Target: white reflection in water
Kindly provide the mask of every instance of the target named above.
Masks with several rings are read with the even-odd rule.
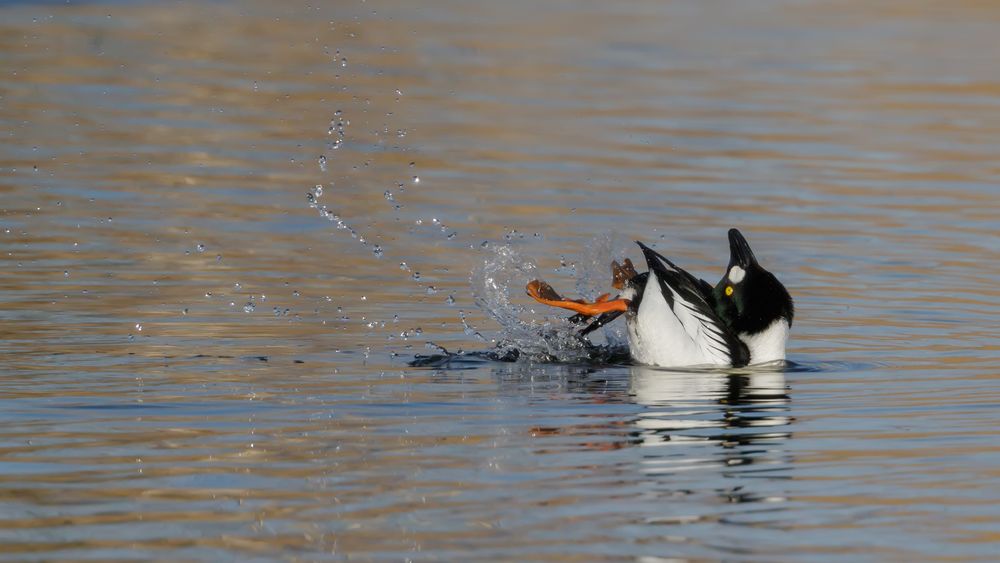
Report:
[[[792,419],[788,415],[788,397],[784,372],[772,370],[706,371],[675,371],[643,366],[632,366],[629,391],[636,403],[649,407],[633,422],[638,432],[638,444],[644,447],[665,448],[661,455],[654,454],[643,459],[643,471],[654,474],[669,473],[704,468],[706,464],[727,467],[763,466],[784,467],[791,461],[782,444],[793,435],[782,428],[792,424]],[[697,452],[684,449],[683,455],[678,455],[677,447],[698,448]]]

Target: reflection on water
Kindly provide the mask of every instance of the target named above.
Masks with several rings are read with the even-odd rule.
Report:
[[[691,442],[706,446],[718,446],[730,451],[734,446],[752,445],[770,441],[777,444],[789,437],[791,433],[760,429],[789,426],[786,388],[784,374],[779,371],[754,373],[676,372],[633,365],[630,390],[637,403],[650,407],[636,424],[641,430],[643,445],[656,446]],[[750,464],[755,462],[753,457],[727,456],[721,463],[727,466]],[[705,405],[716,405],[711,409],[706,409]]]
[[[995,54],[1000,5],[986,2],[820,1],[457,2],[450,0],[311,2],[0,2],[0,551],[8,558],[222,560],[246,559],[481,560],[994,560],[1000,543],[1000,452],[995,443],[1000,328],[998,155],[1000,80]],[[798,313],[787,352],[798,365],[776,372],[675,373],[632,366],[579,344],[565,318],[535,306],[522,292],[529,275],[590,300],[610,288],[609,260],[636,256],[635,238],[648,242],[700,277],[718,279],[729,257],[725,231],[739,226],[796,299]],[[620,322],[593,336],[596,344],[621,345]],[[475,352],[530,350],[515,363]]]
[[[792,459],[786,443],[792,436],[786,382],[781,368],[769,371],[718,372],[674,371],[638,366],[632,366],[629,392],[637,403],[646,407],[635,422],[638,445],[651,448],[643,454],[641,470],[647,479],[669,485],[679,472],[696,472],[704,479],[707,472],[718,473],[716,478],[735,481],[732,485],[716,489],[721,499],[728,503],[780,503],[787,500],[783,495],[758,492],[754,484],[763,479],[779,480],[792,478]],[[750,512],[741,511],[722,516],[732,524],[747,516]],[[773,517],[776,508],[768,506],[764,510]]]

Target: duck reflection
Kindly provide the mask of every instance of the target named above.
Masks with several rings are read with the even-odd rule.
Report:
[[[533,405],[529,435],[541,439],[534,450],[537,454],[564,453],[569,449],[610,451],[628,449],[637,451],[640,470],[648,476],[673,474],[712,467],[721,469],[720,477],[748,476],[786,479],[793,460],[784,445],[792,436],[789,397],[785,374],[789,367],[782,365],[724,370],[675,370],[644,366],[602,366],[516,363],[493,364],[492,377],[499,385],[500,393],[522,402],[527,396]],[[439,370],[434,380],[441,384],[476,372],[449,364],[449,370]],[[538,412],[537,405],[559,405],[558,410]],[[578,404],[580,409],[564,407]]]
[[[635,445],[652,448],[659,447],[665,448],[661,455],[648,455],[643,458],[644,471],[648,473],[674,472],[702,468],[708,465],[721,466],[745,473],[749,471],[773,471],[787,466],[790,460],[781,445],[792,435],[786,428],[793,421],[788,414],[788,397],[784,373],[776,369],[720,372],[676,371],[633,365],[630,377],[630,393],[635,403],[646,407],[634,421]],[[681,456],[669,448],[685,447]],[[710,448],[700,452],[690,450],[700,446]]]

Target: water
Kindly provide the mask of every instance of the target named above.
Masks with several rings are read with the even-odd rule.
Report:
[[[990,3],[652,2],[376,2],[4,3],[0,6],[0,477],[0,546],[10,559],[613,560],[665,557],[701,560],[995,560],[1000,547],[998,300],[1000,85],[995,37],[1000,11]],[[761,261],[787,284],[798,304],[786,371],[676,372],[597,362],[537,333],[565,334],[565,322],[523,296],[523,277],[536,274],[569,295],[596,296],[610,286],[609,260],[638,255],[630,240],[642,239],[714,283],[727,261],[726,228],[741,227]],[[417,355],[484,351],[509,338],[557,353],[566,363],[495,362],[473,354],[408,366]],[[497,291],[483,294],[483,271],[494,267]],[[595,342],[617,342],[614,328]]]

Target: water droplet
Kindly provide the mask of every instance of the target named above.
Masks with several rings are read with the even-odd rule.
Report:
[[[318,159],[319,169],[320,167],[321,172],[326,172],[327,170],[327,159],[325,155],[321,155]]]
[[[432,285],[431,285],[426,288],[426,292],[428,295],[432,295],[437,293],[437,289]]]
[[[307,201],[310,206],[315,206],[316,199],[314,194],[311,192],[307,192],[306,197]]]
[[[412,181],[415,184],[419,184],[421,180],[420,180],[419,176],[413,176]]]
[[[382,258],[384,253],[383,250],[380,245],[374,245],[373,252],[374,256],[377,258]]]
[[[322,196],[323,194],[323,188],[322,184],[317,184],[315,187],[313,192],[315,197],[318,198]]]
[[[394,200],[394,196],[391,191],[387,190],[384,193],[384,198],[388,201],[392,202],[396,200]]]
[[[346,68],[347,66],[347,61],[346,57],[342,57],[340,60],[340,66]]]
[[[244,305],[243,310],[246,313],[250,313],[254,312],[255,308],[255,304],[253,301],[249,301]]]
[[[187,315],[189,313],[189,309],[188,308],[184,308],[183,310],[182,308],[182,315]]]
[[[454,305],[456,301],[453,295],[449,295],[445,302],[449,305]]]
[[[392,321],[394,324],[399,322],[400,319],[398,314],[394,314],[393,319],[393,321]]]
[[[294,290],[292,294],[294,298],[295,297],[299,297],[300,296],[300,292],[298,290]]]
[[[141,323],[136,323],[135,327],[137,331],[140,331],[140,333],[143,329],[143,327]]]
[[[419,272],[413,272],[412,277],[413,280],[420,280],[421,277]]]
[[[489,246],[489,242],[488,240],[484,240],[480,245],[480,248],[488,248]]]
[[[406,262],[404,261],[405,262],[400,262],[399,267],[401,270],[406,271],[410,271],[410,268]]]
[[[69,273],[68,271],[64,271],[64,277],[69,277]]]
[[[201,253],[205,251],[206,250],[206,246],[204,244],[200,243],[199,243],[196,248],[199,253]]]

